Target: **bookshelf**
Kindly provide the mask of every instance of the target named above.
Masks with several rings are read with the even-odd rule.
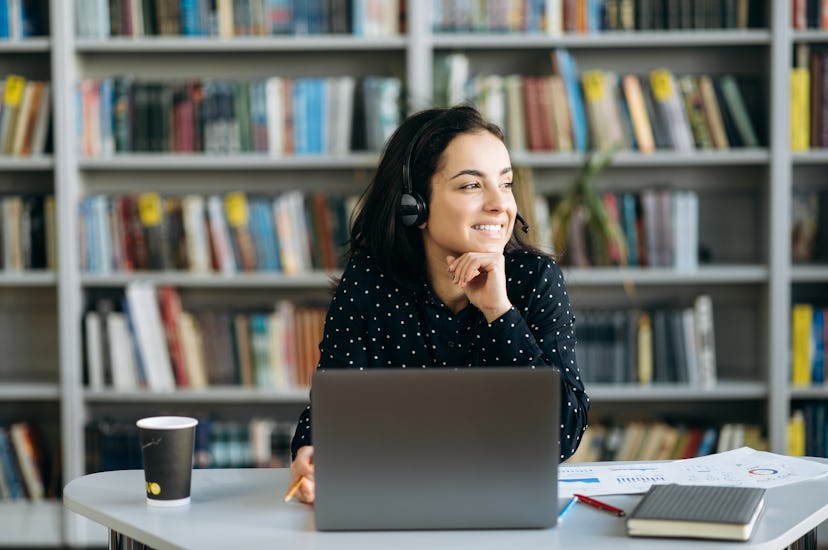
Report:
[[[817,232],[813,241],[801,233],[803,219],[814,223],[820,233],[825,229],[824,206],[828,191],[822,174],[828,161],[823,134],[825,95],[825,65],[823,61],[828,43],[828,33],[813,20],[813,13],[799,7],[799,11],[794,10],[794,29],[791,34],[788,53],[792,76],[790,117],[792,121],[791,128],[790,180],[792,227],[796,228],[791,246],[794,261],[789,267],[792,318],[790,334],[792,383],[787,388],[787,400],[790,429],[787,444],[799,452],[809,452],[816,446],[824,446],[823,429],[826,410],[825,405],[828,395],[824,381],[824,370],[813,357],[823,351],[822,339],[815,336],[824,319],[825,298],[828,285],[828,259],[824,252],[824,235]],[[802,306],[813,309],[809,333],[806,340],[800,331]],[[803,206],[811,197],[824,211],[813,219],[810,214],[803,217]],[[802,112],[800,88],[803,67],[809,80],[807,94],[809,103]],[[805,369],[806,384],[801,384],[803,351],[810,368]],[[803,127],[807,136],[802,140]],[[810,246],[802,246],[810,241]],[[810,253],[802,252],[810,248]]]
[[[177,287],[191,304],[266,303],[287,296],[325,296],[330,273],[319,271],[292,276],[265,272],[199,275],[169,271],[126,274],[91,274],[80,270],[78,203],[88,193],[119,194],[138,189],[175,193],[226,191],[229,177],[235,182],[232,190],[273,193],[305,187],[338,192],[359,192],[378,158],[372,151],[320,156],[315,155],[125,153],[95,158],[77,155],[73,95],[77,81],[128,72],[147,79],[206,77],[242,79],[284,74],[298,77],[385,74],[403,78],[409,111],[429,105],[434,83],[434,58],[450,52],[465,52],[476,71],[548,75],[550,50],[569,48],[582,71],[593,68],[641,72],[665,65],[680,73],[723,72],[737,68],[761,80],[765,140],[761,147],[683,153],[659,150],[649,156],[622,150],[596,182],[598,189],[637,189],[660,180],[700,190],[703,207],[701,232],[726,261],[705,264],[692,273],[665,268],[633,269],[565,269],[576,308],[605,303],[621,306],[627,303],[621,286],[629,279],[643,300],[687,300],[704,291],[714,298],[721,381],[708,391],[673,383],[643,387],[597,383],[589,388],[595,416],[723,415],[721,421],[754,421],[765,427],[771,451],[786,452],[786,427],[793,402],[828,398],[826,388],[790,388],[790,301],[799,294],[824,292],[828,278],[827,266],[791,264],[791,195],[796,185],[815,185],[828,162],[826,150],[789,151],[789,72],[795,43],[828,44],[828,32],[792,30],[789,3],[763,0],[764,22],[757,29],[613,32],[563,35],[432,32],[430,2],[407,1],[407,34],[392,37],[310,36],[85,38],[75,37],[73,1],[45,0],[50,6],[51,37],[0,42],[0,65],[7,74],[34,67],[34,77],[53,81],[53,126],[53,153],[34,158],[0,157],[0,186],[5,192],[25,183],[56,195],[58,235],[58,269],[54,272],[0,273],[0,304],[35,306],[36,315],[11,334],[38,333],[41,341],[15,345],[16,359],[38,365],[33,371],[0,362],[0,414],[5,418],[33,415],[41,419],[48,439],[61,448],[63,481],[85,474],[84,428],[88,419],[117,412],[125,417],[169,411],[188,414],[218,412],[233,419],[270,410],[288,418],[303,405],[307,392],[221,388],[156,393],[85,389],[83,384],[84,358],[81,320],[93,296],[120,291],[136,279]],[[49,502],[0,503],[0,547],[104,545],[104,531]],[[514,151],[513,164],[531,168],[540,193],[560,191],[584,160],[583,154]]]

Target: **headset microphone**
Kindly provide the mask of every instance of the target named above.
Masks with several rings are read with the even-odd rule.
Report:
[[[516,219],[521,225],[521,229],[524,233],[528,233],[530,227],[523,217],[518,213],[516,213]]]

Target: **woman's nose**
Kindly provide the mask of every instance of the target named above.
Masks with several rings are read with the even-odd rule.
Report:
[[[501,211],[507,209],[509,204],[513,201],[511,194],[505,192],[501,189],[491,190],[487,191],[485,199],[485,209],[492,211]]]

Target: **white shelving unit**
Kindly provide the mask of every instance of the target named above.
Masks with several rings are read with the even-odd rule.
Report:
[[[0,158],[0,174],[52,181],[57,207],[59,270],[55,273],[0,273],[0,297],[12,303],[29,300],[42,309],[49,326],[23,326],[20,330],[42,330],[47,346],[31,354],[42,363],[31,379],[20,379],[21,368],[0,363],[0,410],[44,409],[61,418],[54,429],[61,451],[64,482],[85,474],[84,424],[97,411],[126,407],[143,411],[234,408],[301,407],[307,392],[286,393],[228,388],[168,393],[93,391],[84,388],[81,320],[89,292],[118,289],[139,278],[201,294],[270,298],[300,292],[325,296],[331,273],[319,272],[293,276],[267,273],[197,276],[172,272],[94,275],[80,272],[77,204],[89,190],[116,192],[142,185],[151,190],[225,189],[230,180],[234,189],[267,190],[295,188],[315,178],[323,188],[359,190],[378,159],[377,153],[357,153],[336,157],[229,155],[128,154],[109,158],[81,158],[76,154],[74,88],[79,79],[131,72],[142,77],[290,75],[385,74],[395,71],[405,79],[409,111],[430,105],[433,86],[432,64],[436,55],[454,51],[467,52],[476,70],[504,73],[504,68],[525,74],[548,73],[548,51],[558,47],[569,48],[582,70],[599,67],[644,72],[662,63],[678,72],[746,71],[765,80],[767,147],[691,153],[618,153],[596,184],[600,187],[624,186],[634,189],[660,179],[699,188],[714,206],[701,232],[715,236],[727,262],[705,265],[692,274],[666,269],[566,269],[566,276],[575,305],[624,301],[623,283],[632,281],[640,296],[657,299],[711,292],[714,296],[722,381],[709,391],[679,385],[629,386],[596,385],[589,388],[594,412],[628,410],[635,413],[732,408],[766,426],[771,450],[785,452],[787,423],[792,399],[828,399],[827,388],[790,389],[788,377],[792,286],[803,284],[828,286],[828,266],[791,265],[790,216],[792,190],[801,177],[810,183],[828,164],[828,151],[790,154],[788,73],[794,44],[828,42],[828,32],[792,32],[788,2],[765,0],[768,29],[617,33],[571,36],[431,33],[430,2],[407,2],[407,36],[373,39],[346,36],[239,38],[232,40],[178,37],[96,40],[74,38],[74,1],[49,0],[52,37],[0,44],[0,59],[47,65],[53,85],[54,154],[34,159]],[[104,530],[62,510],[58,502],[0,504],[0,547],[104,545]],[[583,162],[584,155],[513,152],[513,164],[533,168],[538,191],[560,190]]]

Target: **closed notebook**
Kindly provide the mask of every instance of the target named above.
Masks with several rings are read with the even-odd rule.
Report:
[[[748,540],[763,509],[765,488],[663,484],[652,486],[627,519],[627,534],[633,536],[668,537],[737,540]]]

